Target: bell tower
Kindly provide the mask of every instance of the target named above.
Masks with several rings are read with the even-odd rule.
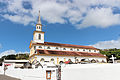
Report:
[[[39,12],[38,21],[36,25],[36,31],[42,31],[42,26],[40,16],[40,10]]]
[[[42,30],[42,26],[40,16],[40,10],[39,13],[38,20],[36,26],[36,31],[34,31],[33,36],[33,41],[37,43],[44,43],[44,32]]]

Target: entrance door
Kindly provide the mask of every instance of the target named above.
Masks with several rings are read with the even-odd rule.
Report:
[[[46,71],[46,80],[51,80],[51,71]]]

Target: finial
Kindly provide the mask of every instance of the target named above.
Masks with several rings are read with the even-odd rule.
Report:
[[[40,9],[39,11],[38,22],[37,24],[41,24],[40,13]]]

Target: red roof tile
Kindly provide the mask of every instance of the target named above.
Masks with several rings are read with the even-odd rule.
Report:
[[[37,44],[41,45],[39,44],[44,45],[56,46],[65,47],[73,47],[78,48],[91,49],[98,49],[92,46],[85,46],[77,45],[67,44],[55,43],[49,42],[45,42],[43,43],[32,43],[34,44],[32,45]]]
[[[61,55],[66,56],[64,55],[71,56],[85,56],[88,57],[86,56],[97,57],[107,57],[99,53],[93,53],[81,52],[67,51],[61,51],[47,50],[37,50],[38,54],[46,54],[50,55],[48,54],[57,55]]]

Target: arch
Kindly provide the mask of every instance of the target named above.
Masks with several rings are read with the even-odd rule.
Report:
[[[70,59],[67,60],[70,61],[69,64],[73,64],[72,60]]]
[[[104,59],[103,61],[102,59],[102,63],[105,63]]]
[[[87,58],[83,58],[83,60],[82,58],[80,62],[83,64],[91,63],[89,62],[91,61]]]
[[[97,60],[93,59],[92,58],[91,63],[96,63],[96,61]]]
[[[38,37],[39,41],[41,38],[41,34],[39,34]]]
[[[52,57],[50,61],[54,61],[54,59]]]
[[[71,59],[68,59],[68,61],[71,61]]]
[[[99,60],[97,58],[96,62],[99,63]]]
[[[65,62],[61,61],[60,60],[59,64],[63,64]]]
[[[76,63],[79,63],[79,59],[76,59]]]
[[[45,59],[43,57],[42,59],[41,57],[40,62],[43,61],[44,63]]]
[[[52,57],[50,60],[50,62],[55,63],[55,61]]]

